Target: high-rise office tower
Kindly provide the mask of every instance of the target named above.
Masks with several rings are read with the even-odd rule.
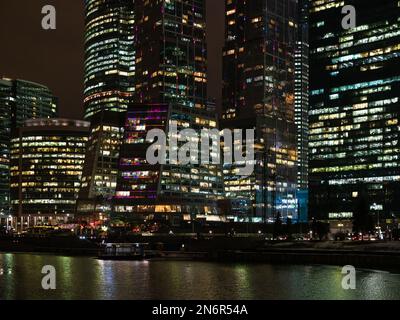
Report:
[[[24,80],[20,80],[0,79],[3,90],[2,98],[5,103],[2,107],[5,105],[11,110],[11,121],[10,123],[11,129],[17,128],[23,124],[25,120],[37,118],[49,118],[57,116],[57,99],[49,89],[49,88],[41,84],[36,83]],[[7,92],[11,93],[7,100]]]
[[[5,224],[10,211],[9,168],[9,153],[11,117],[12,91],[12,87],[9,81],[0,80],[0,150],[0,224]]]
[[[308,0],[299,0],[298,5],[298,36],[296,44],[295,59],[295,120],[297,132],[296,136],[297,142],[298,159],[297,166],[297,181],[298,187],[297,194],[299,217],[301,221],[307,221],[308,211],[308,172],[309,168],[308,161],[308,140],[309,130],[308,121],[309,99],[309,56],[308,23]]]
[[[123,136],[123,130],[125,123],[126,114],[109,111],[104,111],[89,119],[91,123],[90,135],[87,150],[86,161],[88,164],[85,169],[83,176],[83,181],[82,192],[85,198],[93,198],[97,196],[102,196],[105,198],[111,198],[115,193],[117,170],[117,164],[119,157],[119,152],[120,146]]]
[[[205,0],[146,1],[138,0],[135,4],[135,13],[136,17],[135,32],[136,67],[135,102],[175,103],[192,108],[205,109],[207,96],[207,71],[206,62],[207,56],[205,31]]]
[[[51,92],[46,86],[39,84],[23,80],[4,79],[0,79],[0,218],[10,213],[10,172],[10,141],[12,132],[18,127],[22,125],[25,120],[33,118],[51,118],[57,115],[57,100]]]
[[[115,213],[139,220],[154,218],[168,220],[172,222],[199,218],[219,220],[217,202],[222,196],[222,173],[219,165],[204,165],[173,163],[150,166],[146,158],[146,148],[150,146],[146,141],[146,136],[149,130],[156,128],[164,129],[167,135],[174,135],[169,130],[174,122],[178,131],[189,128],[200,132],[201,128],[214,129],[218,128],[215,112],[207,102],[207,95],[205,19],[205,0],[144,1],[138,0],[135,4],[135,31],[136,77],[134,99],[135,103],[129,108],[126,121],[125,136],[121,150],[120,171],[114,208]]]
[[[86,20],[85,47],[85,86],[84,97],[85,119],[92,122],[83,176],[82,188],[79,193],[79,199],[77,211],[81,218],[89,216],[97,217],[109,212],[110,206],[109,199],[114,195],[117,175],[117,164],[125,117],[125,113],[134,91],[135,68],[134,31],[134,0],[86,0],[85,5]]]
[[[296,218],[297,208],[296,194],[297,184],[297,159],[296,144],[294,79],[295,73],[295,53],[297,33],[297,4],[295,0],[278,0],[250,1],[226,0],[226,37],[223,55],[223,108],[222,127],[239,128],[254,128],[256,135],[256,161],[254,174],[246,178],[241,178],[236,175],[234,166],[224,167],[225,188],[226,196],[232,200],[233,208],[238,220],[250,220],[255,222],[270,221],[278,215]]]
[[[365,1],[361,0],[343,1],[315,1],[310,1],[310,144],[310,216],[322,219],[351,219],[361,202],[371,216],[375,216],[376,222],[380,219],[389,219],[394,215],[400,215],[400,172],[399,149],[400,83],[400,47],[399,43],[400,27],[400,6],[398,1],[387,0]],[[355,10],[355,26],[347,26],[349,16],[342,14],[343,5],[352,5]]]
[[[76,200],[80,185],[86,146],[89,130],[89,123],[84,121],[61,119],[43,119],[27,120],[17,131],[11,142],[11,196],[12,210],[19,229],[23,229],[30,226],[47,224],[54,225],[71,220],[76,210]]]
[[[116,215],[136,221],[151,220],[169,221],[174,224],[197,219],[202,219],[210,221],[222,221],[218,207],[218,202],[222,197],[222,173],[220,165],[195,163],[183,164],[179,160],[174,163],[168,160],[166,163],[148,164],[147,151],[151,144],[145,139],[150,129],[162,129],[166,135],[172,135],[178,139],[182,137],[180,131],[189,128],[199,134],[193,141],[200,142],[200,134],[203,129],[215,130],[218,139],[219,133],[214,115],[206,112],[202,113],[194,109],[172,104],[134,104],[128,109],[124,138],[121,150],[120,165],[120,172],[115,200],[114,211]],[[176,133],[172,132],[170,127],[172,122],[176,122],[178,131]],[[196,156],[201,159],[203,150],[199,150]],[[172,148],[169,140],[168,140],[167,147]],[[171,149],[167,153],[171,155]],[[180,147],[184,144],[179,142]],[[207,149],[207,154],[211,149]]]
[[[103,110],[107,110],[123,112],[127,110],[127,107],[134,90],[135,56],[133,45],[133,31],[134,19],[133,0],[85,0],[86,27],[85,38],[85,85],[84,96],[85,118],[88,118]]]
[[[120,148],[122,142],[126,116],[125,113],[120,112],[104,110],[87,119],[91,122],[88,144],[87,145],[84,168],[82,176],[82,181],[77,209],[77,214],[81,220],[91,221],[95,223],[106,219],[111,210],[111,201],[116,189]]]

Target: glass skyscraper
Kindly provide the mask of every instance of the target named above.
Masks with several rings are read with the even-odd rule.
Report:
[[[84,82],[85,86],[84,95],[85,118],[88,118],[103,110],[107,110],[123,112],[127,110],[127,107],[134,90],[135,60],[135,54],[133,46],[134,28],[133,30],[134,20],[133,0],[85,0],[86,27],[85,38],[85,77]]]
[[[135,32],[136,67],[135,96],[135,102],[151,103],[155,102],[162,103],[174,103],[192,108],[205,109],[207,102],[207,65],[205,9],[205,0],[193,0],[149,1],[137,0],[135,4],[135,13],[136,17]]]
[[[7,80],[0,80],[0,121],[1,119],[0,128],[0,212],[0,216],[1,222],[5,223],[6,217],[10,212],[10,199],[9,176],[9,163],[10,149],[9,147],[11,135],[11,120],[12,106],[15,100],[12,88],[12,82]]]
[[[309,169],[308,152],[308,147],[309,127],[308,122],[309,100],[309,63],[308,6],[308,0],[299,0],[298,5],[298,36],[296,44],[295,57],[295,119],[297,134],[296,133],[298,155],[297,170],[297,181],[298,187],[297,194],[299,217],[301,221],[307,221],[308,215],[308,173]]]
[[[150,166],[146,160],[146,149],[149,145],[145,139],[148,131],[154,128],[163,128],[169,134],[170,125],[175,122],[179,131],[188,128],[200,131],[203,128],[218,130],[216,113],[207,102],[207,56],[205,31],[206,23],[205,0],[189,0],[153,1],[137,0],[134,7],[135,15],[135,34],[136,70],[134,100],[128,111],[125,127],[125,136],[121,150],[120,169],[114,206],[115,214],[139,220],[162,219],[174,223],[200,218],[210,220],[221,220],[217,203],[222,196],[222,173],[220,165],[201,165],[173,163]]]
[[[370,214],[377,219],[382,218],[390,219],[395,215],[400,215],[400,161],[399,157],[400,75],[400,2],[391,0],[368,1],[358,0],[345,1],[341,0],[315,0],[310,2],[310,143],[310,216],[322,219],[351,219],[354,215],[357,203],[366,203]],[[353,5],[356,10],[356,27],[348,29],[342,28],[342,19],[346,16],[341,13],[343,5]]]
[[[22,125],[25,120],[33,118],[49,118],[57,116],[57,100],[49,89],[43,85],[23,80],[4,79],[0,79],[0,217],[9,214],[10,210],[10,154],[10,141],[12,133],[17,128]]]
[[[89,118],[91,124],[89,138],[86,151],[84,170],[82,176],[82,181],[77,209],[77,213],[81,219],[91,220],[92,216],[94,221],[100,221],[100,215],[106,219],[111,210],[111,201],[115,193],[117,182],[118,168],[120,149],[122,143],[126,116],[125,113],[105,110]]]
[[[199,135],[195,142],[200,143],[200,133],[202,129],[216,130],[215,136],[219,139],[219,132],[214,115],[180,105],[168,104],[133,104],[128,110],[125,129],[125,135],[121,149],[120,170],[114,208],[115,214],[133,220],[153,220],[169,221],[175,223],[197,219],[203,219],[209,221],[223,221],[218,208],[218,200],[222,199],[222,173],[220,164],[183,164],[179,162],[168,161],[163,164],[150,165],[147,160],[146,153],[151,144],[146,138],[148,131],[154,129],[163,130],[171,139],[171,135],[176,135],[177,140],[181,141],[180,131],[189,128],[194,130]],[[170,126],[173,120],[177,125],[177,133],[170,132]],[[200,159],[204,154],[200,149],[196,155]],[[172,147],[168,138],[166,145]],[[184,144],[179,142],[179,148]],[[169,155],[173,152],[169,149]],[[207,148],[207,154],[211,151]]]
[[[246,178],[235,176],[235,166],[224,166],[225,193],[232,201],[238,219],[259,222],[271,221],[279,214],[283,217],[296,217],[297,211],[296,191],[297,187],[297,154],[295,116],[295,93],[294,89],[295,67],[295,53],[297,34],[297,4],[295,0],[280,0],[250,1],[226,0],[226,36],[223,57],[223,114],[221,127],[256,129],[256,161],[254,174]]]
[[[91,122],[91,128],[83,175],[82,187],[79,193],[78,212],[81,218],[102,215],[109,211],[111,205],[109,201],[114,195],[117,176],[117,164],[126,111],[134,93],[135,69],[134,28],[134,0],[85,0],[85,18],[86,29],[85,36],[85,86],[84,97],[85,119]]]

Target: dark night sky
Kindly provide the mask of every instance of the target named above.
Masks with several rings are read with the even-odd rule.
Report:
[[[83,12],[83,0],[11,0],[13,1],[0,1],[0,76],[23,79],[45,84],[59,97],[60,117],[79,118],[83,115],[82,97],[83,87],[83,57],[84,53],[83,40],[84,21]],[[219,103],[221,94],[221,71],[222,49],[224,34],[224,0],[207,0],[208,25],[209,87],[209,96],[217,98]],[[42,17],[41,10],[44,5],[54,5],[57,11],[57,29],[48,31],[41,29],[41,23]]]

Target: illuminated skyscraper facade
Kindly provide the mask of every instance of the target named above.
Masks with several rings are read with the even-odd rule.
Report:
[[[146,140],[147,132],[154,128],[161,128],[169,135],[169,127],[176,122],[178,131],[191,128],[199,132],[203,128],[218,129],[216,113],[207,101],[207,83],[205,23],[205,0],[170,0],[154,1],[136,0],[135,5],[135,32],[136,74],[134,102],[129,109],[125,126],[125,136],[121,152],[120,169],[114,206],[114,214],[138,220],[161,219],[176,223],[183,220],[189,221],[198,218],[210,220],[220,220],[217,202],[222,196],[222,173],[220,165],[208,165],[171,163],[158,166],[147,164],[146,151],[150,144]]]
[[[113,111],[103,111],[89,118],[91,124],[89,138],[87,146],[81,186],[77,210],[82,219],[88,216],[93,216],[93,221],[100,221],[100,213],[105,219],[111,211],[111,200],[115,193],[117,183],[118,165],[121,144],[123,139],[124,128],[126,115],[125,113]]]
[[[297,168],[297,180],[298,188],[297,193],[299,217],[301,221],[307,221],[308,211],[308,173],[309,169],[308,158],[308,144],[309,128],[308,124],[309,98],[309,51],[308,28],[308,0],[299,0],[298,5],[298,36],[296,44],[295,59],[295,120],[297,133],[296,133],[298,157]]]
[[[135,4],[135,14],[136,18],[135,31],[136,67],[135,102],[146,103],[173,103],[192,108],[205,109],[207,102],[207,71],[206,62],[207,56],[205,30],[205,0],[170,0],[153,1],[137,0]]]
[[[2,214],[7,215],[10,211],[10,171],[9,163],[10,161],[10,141],[12,132],[18,127],[22,125],[25,120],[33,118],[48,118],[55,117],[57,113],[57,100],[52,93],[46,86],[39,84],[23,80],[0,79],[0,219]]]
[[[0,218],[0,224],[5,224],[7,215],[9,214],[10,210],[9,170],[9,149],[11,129],[11,106],[13,102],[12,87],[9,81],[0,80],[0,151],[0,211],[1,209]]]
[[[387,0],[371,1],[353,0],[351,1],[310,1],[310,8],[310,184],[310,215],[322,219],[351,219],[360,200],[367,203],[370,214],[377,217],[389,219],[394,215],[400,215],[400,172],[399,149],[400,85],[400,5],[397,1]],[[356,10],[356,27],[346,30],[341,26],[344,15],[340,12],[345,4],[354,6]]]
[[[84,81],[85,85],[84,95],[85,117],[86,119],[103,110],[108,110],[122,112],[126,111],[130,99],[134,90],[135,60],[135,54],[133,46],[134,27],[134,19],[133,0],[85,0],[86,27],[85,38],[85,77]]]
[[[23,126],[19,128],[11,141],[11,197],[12,211],[20,228],[35,225],[55,224],[72,219],[76,209],[76,201],[80,186],[90,123],[83,121],[60,119],[38,119],[36,120],[27,120]]]
[[[128,110],[125,128],[125,135],[121,149],[120,170],[114,208],[115,214],[131,220],[143,221],[152,219],[176,223],[198,219],[202,219],[210,221],[222,221],[218,208],[218,200],[222,199],[222,173],[220,164],[185,164],[169,161],[152,165],[148,164],[147,153],[149,148],[152,143],[146,140],[147,135],[150,130],[157,129],[162,130],[169,137],[174,136],[180,142],[181,136],[180,131],[190,128],[199,134],[195,140],[200,145],[200,132],[204,129],[215,130],[219,139],[219,133],[215,116],[205,110],[201,112],[193,108],[171,104],[133,104]],[[177,133],[170,132],[172,122],[176,123]],[[200,160],[203,152],[200,148],[197,155]],[[171,146],[169,138],[167,147]],[[172,154],[169,148],[168,155]],[[211,151],[207,148],[207,154]],[[179,146],[184,144],[179,142]]]
[[[281,0],[250,1],[226,0],[226,37],[223,55],[223,114],[221,127],[240,128],[254,128],[256,132],[256,159],[254,175],[243,179],[235,175],[235,167],[225,165],[224,172],[226,196],[236,202],[240,201],[247,206],[240,205],[244,210],[239,218],[259,222],[272,220],[279,214],[284,217],[296,217],[297,211],[296,191],[297,187],[297,166],[294,81],[295,73],[295,53],[297,33],[297,4],[295,0]]]

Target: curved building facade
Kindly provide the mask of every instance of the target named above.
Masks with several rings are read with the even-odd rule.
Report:
[[[60,119],[38,119],[26,121],[23,127],[18,129],[18,133],[11,141],[11,201],[13,214],[17,217],[19,225],[40,225],[55,224],[68,221],[75,214],[77,196],[79,191],[85,155],[85,149],[88,138],[90,123],[83,121]]]
[[[85,77],[84,81],[85,85],[84,95],[85,119],[90,117],[103,110],[119,111],[123,112],[127,110],[128,102],[134,91],[135,58],[134,43],[134,7],[133,0],[85,0],[85,23],[86,27],[85,36]]]

